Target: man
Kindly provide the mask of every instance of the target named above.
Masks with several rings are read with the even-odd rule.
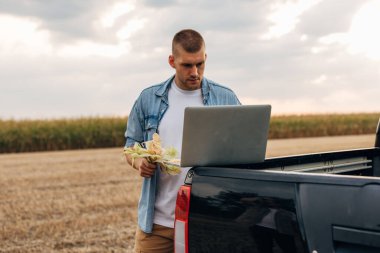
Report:
[[[134,105],[129,115],[126,135],[126,147],[133,146],[135,142],[142,142],[151,140],[154,133],[159,133],[163,147],[172,146],[181,151],[184,108],[191,106],[226,105],[235,105],[240,103],[233,91],[203,77],[206,62],[205,43],[202,37],[197,31],[187,29],[178,32],[174,37],[172,43],[172,52],[168,60],[170,66],[175,69],[175,75],[166,81],[143,90]],[[133,166],[143,178],[142,190],[138,210],[138,227],[136,233],[135,252],[173,252],[174,222],[174,216],[176,196],[179,187],[183,184],[188,168],[182,168],[181,173],[176,176],[165,174],[159,170],[155,164],[151,164],[144,158],[138,158],[134,160]],[[128,163],[132,165],[131,155],[126,155]]]

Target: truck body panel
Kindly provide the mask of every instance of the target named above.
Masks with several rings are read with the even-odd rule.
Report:
[[[380,248],[380,205],[374,199],[380,199],[380,178],[376,177],[380,170],[380,148],[369,148],[355,150],[331,152],[269,159],[262,163],[229,167],[195,167],[189,171],[186,182],[191,188],[190,207],[188,227],[188,242],[189,252],[313,252],[349,252],[345,248],[368,252],[378,252]]]

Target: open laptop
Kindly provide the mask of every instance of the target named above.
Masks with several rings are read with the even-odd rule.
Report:
[[[181,157],[181,167],[206,166],[218,166],[257,163],[264,161],[265,157],[269,128],[271,109],[271,105],[232,105],[228,106],[219,106],[189,107],[185,108],[183,135]]]

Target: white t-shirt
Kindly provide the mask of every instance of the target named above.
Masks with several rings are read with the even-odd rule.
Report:
[[[168,93],[169,106],[162,119],[158,128],[163,147],[173,147],[177,149],[178,153],[178,158],[180,158],[181,154],[183,128],[184,112],[185,107],[194,106],[203,106],[201,89],[190,91],[179,89],[174,80]],[[169,175],[159,172],[154,215],[154,223],[164,226],[174,228],[174,217],[176,200],[178,189],[183,183],[189,168],[189,167],[185,168],[181,168],[181,173],[177,175]]]

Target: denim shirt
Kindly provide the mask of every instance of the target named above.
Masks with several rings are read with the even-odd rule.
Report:
[[[173,76],[166,81],[143,90],[134,104],[128,119],[127,129],[125,133],[126,141],[125,147],[133,146],[135,142],[144,142],[152,139],[152,135],[158,131],[158,127],[161,120],[169,105],[168,96],[168,92],[175,76]],[[157,172],[150,178],[144,178],[138,208],[138,222],[140,229],[147,233],[152,233],[155,200],[157,180]],[[204,106],[219,105],[239,105],[240,101],[232,90],[203,77],[201,85]]]

